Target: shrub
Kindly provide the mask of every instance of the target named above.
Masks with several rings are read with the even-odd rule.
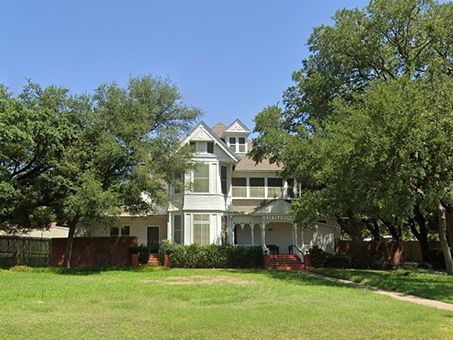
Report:
[[[159,251],[162,261],[164,255],[170,255],[171,267],[196,268],[257,268],[263,266],[263,256],[261,247],[257,246],[251,247],[231,245],[210,245],[202,246],[197,244],[187,245],[176,244],[168,241],[164,241],[161,246]]]
[[[139,263],[142,264],[147,264],[149,260],[150,251],[148,247],[143,244],[140,244],[142,245],[131,247],[129,249],[132,255],[133,254],[138,254],[139,256]]]
[[[351,266],[351,259],[343,253],[337,253],[333,254],[326,254],[328,255],[325,261],[325,266],[331,268],[350,268]]]
[[[311,256],[312,264],[315,267],[326,267],[327,258],[330,254],[327,253],[316,245],[311,248],[308,251]]]

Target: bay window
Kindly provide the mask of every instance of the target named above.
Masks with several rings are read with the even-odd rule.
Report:
[[[193,214],[193,243],[197,243],[201,245],[206,245],[210,244],[210,214]]]
[[[196,168],[193,173],[194,177],[193,182],[194,189],[193,187],[194,192],[209,192],[209,164],[198,164]]]
[[[174,215],[173,218],[173,240],[175,243],[179,243],[182,244],[183,242],[183,235],[182,220],[182,216],[180,215]]]
[[[225,166],[221,166],[221,186],[222,194],[226,195],[227,193],[227,168]]]

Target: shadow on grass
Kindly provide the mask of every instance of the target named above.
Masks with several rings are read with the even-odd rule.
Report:
[[[168,270],[168,268],[161,266],[150,266],[128,267],[80,267],[67,269],[58,267],[40,267],[18,266],[12,266],[8,267],[1,267],[1,269],[11,272],[36,273],[53,273],[63,275],[95,275],[107,272],[119,271],[124,272],[152,272]]]
[[[430,299],[453,303],[453,282],[448,279],[446,275],[430,273],[423,274],[422,272],[412,271],[395,271],[391,272],[383,271],[340,270],[332,269],[320,269],[315,271],[328,276],[352,281],[387,290],[401,292],[406,294],[410,294]]]
[[[312,276],[306,275],[304,272],[288,271],[266,270],[264,269],[224,269],[224,271],[234,273],[249,274],[253,273],[256,274],[260,274],[264,277],[284,281],[291,284],[303,285],[337,287],[341,286],[347,288],[354,289],[354,288],[323,279]]]

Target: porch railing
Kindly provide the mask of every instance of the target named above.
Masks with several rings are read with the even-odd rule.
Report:
[[[301,262],[304,262],[304,250],[298,246],[297,245],[293,245],[293,253],[299,258]]]

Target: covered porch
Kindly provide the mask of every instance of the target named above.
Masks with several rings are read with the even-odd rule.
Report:
[[[290,203],[282,199],[278,199],[259,209],[250,214],[236,215],[232,215],[228,216],[227,232],[229,244],[262,246],[264,251],[272,253],[284,254],[295,253],[296,247],[302,250],[308,249],[311,243],[310,240],[306,240],[305,231],[296,224],[292,223],[290,216]]]

